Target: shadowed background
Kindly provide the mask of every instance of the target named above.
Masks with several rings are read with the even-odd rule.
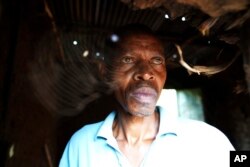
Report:
[[[97,73],[98,62],[102,61],[105,55],[104,39],[117,27],[131,23],[140,23],[151,27],[164,42],[169,59],[168,80],[164,88],[187,89],[197,88],[201,89],[204,108],[205,121],[217,127],[227,135],[237,150],[250,150],[250,118],[249,91],[250,79],[249,75],[250,37],[249,21],[250,13],[249,0],[225,0],[221,1],[185,0],[72,0],[28,0],[21,2],[14,0],[10,1],[0,0],[0,70],[0,143],[0,166],[14,167],[27,166],[57,166],[60,157],[67,141],[74,132],[85,124],[101,120],[112,110],[112,99],[109,95],[109,86],[102,82]],[[191,68],[200,70],[200,66],[205,67],[200,75],[187,69],[181,62],[182,58]],[[178,50],[176,46],[180,46],[182,54]],[[64,115],[74,115],[69,117]]]

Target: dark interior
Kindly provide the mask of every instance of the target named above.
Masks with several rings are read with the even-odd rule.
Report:
[[[102,57],[103,42],[107,35],[120,26],[135,23],[144,24],[151,28],[164,43],[169,61],[168,70],[168,79],[164,88],[184,89],[201,88],[206,122],[216,127],[225,133],[237,150],[250,150],[250,101],[249,97],[250,85],[250,0],[223,0],[219,1],[211,0],[208,4],[207,0],[69,0],[27,0],[21,2],[17,0],[0,0],[0,94],[0,166],[13,167],[31,167],[35,166],[46,167],[57,166],[63,150],[71,135],[78,129],[86,124],[102,120],[112,109],[112,97],[106,95],[92,101],[77,114],[70,116],[51,110],[42,102],[47,101],[51,104],[55,101],[50,97],[54,92],[48,92],[42,99],[37,98],[30,76],[36,70],[43,70],[49,72],[49,65],[45,64],[42,68],[34,69],[35,63],[43,57],[50,59],[52,57],[60,62],[74,54],[82,53],[85,49],[89,48],[89,56],[91,61],[99,61]],[[200,66],[205,67],[197,72],[192,72],[180,63],[181,57],[193,70]],[[41,77],[37,80],[39,92],[43,92],[44,85],[46,78]],[[80,47],[76,48],[72,42],[75,41],[85,44]],[[181,47],[183,56],[178,50],[176,45]]]

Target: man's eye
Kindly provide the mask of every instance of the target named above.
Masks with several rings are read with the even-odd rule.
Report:
[[[159,65],[164,63],[164,59],[161,57],[153,57],[151,60],[151,64]]]
[[[124,57],[120,60],[124,63],[129,64],[134,63],[134,58],[130,57]]]

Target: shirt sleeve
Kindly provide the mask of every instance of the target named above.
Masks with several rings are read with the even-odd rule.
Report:
[[[77,167],[77,164],[75,163],[79,162],[77,160],[78,155],[77,157],[76,151],[73,147],[73,144],[71,143],[71,139],[66,146],[66,147],[61,158],[59,165],[59,167]]]

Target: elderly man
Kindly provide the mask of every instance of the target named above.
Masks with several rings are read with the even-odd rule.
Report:
[[[169,116],[168,111],[156,105],[167,76],[165,55],[163,45],[160,40],[156,38],[150,30],[144,27],[136,27],[128,26],[115,33],[116,38],[110,41],[108,46],[112,51],[105,59],[107,66],[103,72],[104,78],[108,79],[112,84],[114,88],[113,94],[116,100],[116,107],[108,116],[104,121],[97,123],[85,126],[74,134],[68,143],[60,162],[60,167],[116,167],[120,166],[125,167],[154,167],[176,166],[199,167],[210,166],[229,167],[229,150],[235,150],[225,135],[215,128],[205,123],[191,120],[185,120]]]

